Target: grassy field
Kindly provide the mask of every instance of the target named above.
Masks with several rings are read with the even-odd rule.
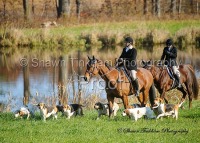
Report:
[[[68,120],[63,117],[58,118],[58,120],[49,119],[45,122],[42,121],[38,115],[33,119],[28,120],[24,119],[14,119],[14,116],[10,113],[0,113],[0,142],[5,143],[25,143],[36,142],[45,143],[50,142],[55,143],[53,142],[65,143],[69,142],[86,143],[108,142],[115,143],[126,143],[130,142],[145,143],[169,143],[173,142],[180,143],[195,143],[200,142],[200,101],[193,101],[193,107],[190,111],[188,108],[188,102],[185,103],[186,109],[179,111],[179,119],[177,120],[170,118],[165,118],[162,120],[149,120],[141,119],[136,122],[131,121],[129,118],[121,116],[122,108],[118,113],[117,117],[113,119],[109,119],[108,117],[104,117],[99,120],[95,120],[97,115],[96,111],[85,111],[84,117],[75,117]]]
[[[0,28],[0,46],[6,47],[15,46],[47,46],[63,46],[68,45],[75,46],[94,45],[115,45],[120,44],[123,40],[124,36],[128,35],[132,36],[135,40],[136,44],[144,44],[145,42],[151,44],[153,43],[156,44],[164,43],[168,37],[172,37],[176,43],[183,44],[199,44],[198,40],[200,36],[200,20],[192,20],[188,21],[184,20],[168,20],[160,21],[139,21],[117,22],[110,22],[90,24],[83,24],[79,25],[67,26],[60,25],[56,27],[42,28],[14,28],[3,25]]]

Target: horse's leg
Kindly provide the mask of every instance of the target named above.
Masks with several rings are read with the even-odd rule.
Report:
[[[187,93],[184,88],[183,85],[181,88],[177,88],[178,90],[182,92],[183,96],[182,94],[181,102],[178,104],[182,104],[184,102],[186,97]],[[184,109],[183,105],[180,107],[183,109]]]
[[[168,103],[168,101],[165,97],[165,91],[167,90],[163,89],[160,93],[161,97],[160,95],[161,99],[164,99],[167,105]]]
[[[122,99],[124,106],[125,109],[129,108],[128,107],[128,96],[124,95],[123,95],[121,99]]]
[[[142,96],[138,97],[141,98],[139,100],[141,104],[142,107],[145,107],[147,103],[148,99],[148,93],[149,91],[147,89],[142,92]]]
[[[109,117],[111,117],[113,111],[113,107],[114,97],[111,95],[107,95],[107,98],[109,106]]]
[[[189,98],[189,109],[191,109],[192,105],[192,85],[189,83],[188,83],[184,85],[186,85],[186,86]]]
[[[140,94],[138,98],[139,103],[140,101],[141,106],[143,106],[144,105],[143,92],[140,92]]]

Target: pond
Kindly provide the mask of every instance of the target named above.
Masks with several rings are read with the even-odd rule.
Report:
[[[24,91],[24,87],[27,86],[30,92],[29,102],[33,103],[44,102],[53,103],[57,104],[60,86],[60,82],[64,82],[65,95],[67,96],[67,103],[77,102],[81,99],[81,102],[89,102],[97,97],[102,99],[106,99],[106,95],[103,82],[96,82],[103,80],[99,77],[92,78],[90,82],[86,83],[82,78],[85,72],[88,59],[87,56],[92,56],[93,55],[100,60],[109,62],[113,66],[114,66],[116,58],[118,58],[121,52],[122,47],[104,48],[100,49],[93,47],[89,49],[85,50],[79,50],[71,48],[70,50],[62,50],[65,48],[57,48],[53,50],[49,49],[44,49],[40,47],[30,49],[32,48],[9,48],[0,50],[0,100],[1,110],[8,111],[13,111],[23,105]],[[192,64],[195,70],[197,78],[200,78],[200,50],[191,45],[184,49],[179,49],[178,56],[178,62],[184,64]],[[159,60],[163,49],[164,45],[159,45],[151,48],[147,48],[143,47],[138,48],[138,66],[142,66],[140,64],[141,59],[146,60],[150,59],[155,60]],[[78,96],[81,91],[81,97]]]

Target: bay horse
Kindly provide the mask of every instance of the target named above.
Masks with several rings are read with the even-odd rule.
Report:
[[[107,94],[107,98],[109,105],[109,117],[111,117],[112,113],[112,109],[115,96],[117,98],[121,98],[123,102],[125,110],[127,108],[129,108],[128,97],[128,96],[133,95],[135,92],[130,83],[128,79],[125,75],[123,71],[118,71],[117,69],[110,66],[106,63],[104,63],[100,60],[96,59],[93,55],[93,58],[88,57],[89,61],[87,65],[85,75],[84,77],[85,81],[89,81],[92,75],[100,75],[101,77],[105,82],[105,89]],[[154,85],[153,81],[153,77],[151,73],[147,70],[143,68],[138,68],[137,73],[137,77],[139,82],[139,86],[140,94],[138,98],[138,99],[141,104],[141,106],[145,106],[147,103],[149,98],[152,106],[154,104],[155,94],[156,94]]]
[[[187,94],[188,94],[189,100],[189,108],[193,107],[192,106],[192,101],[194,96],[194,99],[197,99],[198,97],[199,88],[197,79],[193,68],[192,65],[187,64],[185,65],[179,65],[179,70],[181,75],[180,78],[180,82],[185,85],[186,89],[183,86],[179,88],[177,86],[176,88],[180,91],[181,91],[183,95],[180,103],[184,102]],[[144,68],[148,69],[152,74],[153,75],[155,87],[157,88],[159,93],[160,93],[162,99],[165,99],[165,102],[168,103],[167,99],[165,97],[165,92],[172,90],[171,85],[173,84],[173,80],[170,77],[168,73],[166,68],[163,68],[163,66],[155,66],[153,62],[152,64],[152,61],[147,61],[149,62],[142,61]]]

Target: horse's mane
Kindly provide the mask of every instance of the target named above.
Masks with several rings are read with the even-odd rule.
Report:
[[[114,68],[107,62],[105,62],[105,66],[110,70]]]

